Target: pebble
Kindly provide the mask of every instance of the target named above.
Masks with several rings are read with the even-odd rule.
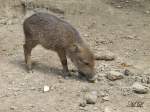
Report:
[[[147,14],[150,14],[150,11],[148,10],[144,12]]]
[[[44,86],[43,91],[46,92],[48,92],[50,90],[49,86],[45,85]]]
[[[98,110],[98,107],[94,107],[93,109],[94,111]]]
[[[128,76],[139,75],[143,74],[141,70],[134,68],[127,68],[124,73],[127,77]]]
[[[35,87],[31,87],[30,90],[36,90],[36,88]]]
[[[123,79],[123,74],[119,72],[115,71],[110,71],[107,75],[106,77],[110,80],[113,81],[121,79]]]
[[[143,107],[144,103],[144,101],[136,100],[134,101],[128,101],[128,105],[126,106],[131,107]]]
[[[41,109],[41,112],[45,112],[45,109]]]
[[[115,6],[118,8],[122,8],[122,6],[118,5],[119,6]]]
[[[141,80],[141,82],[146,84],[150,84],[150,76],[143,76]]]
[[[11,105],[10,110],[16,110],[18,108],[14,106],[12,106]]]
[[[64,83],[64,80],[63,79],[59,79],[59,83]]]
[[[108,108],[110,107],[105,107],[104,112],[112,112],[112,109]]]
[[[148,93],[148,88],[137,82],[135,82],[132,86],[133,91],[136,93],[140,94],[144,94]]]
[[[6,24],[9,25],[13,24],[12,20],[8,20]]]
[[[107,76],[105,75],[107,74],[101,73],[97,75],[97,80],[100,81],[104,81],[104,78]]]
[[[87,104],[95,104],[98,98],[98,95],[96,91],[94,91],[86,93],[85,98]]]
[[[101,99],[104,101],[109,101],[111,99],[107,96],[106,96]]]
[[[84,37],[89,37],[89,35],[88,34],[84,34]]]
[[[106,52],[101,54],[97,53],[97,55],[95,57],[96,60],[99,60],[112,61],[116,59],[115,53],[114,55],[112,52],[107,52],[109,51]]]
[[[79,106],[84,107],[86,106],[86,101],[84,100],[82,101],[81,101]]]

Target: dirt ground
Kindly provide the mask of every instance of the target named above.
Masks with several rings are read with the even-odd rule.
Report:
[[[150,88],[150,81],[142,81],[150,79],[150,0],[75,0],[43,0],[41,3],[40,0],[18,0],[10,1],[12,0],[7,0],[0,5],[0,15],[1,13],[0,22],[0,112],[150,112],[150,94],[137,94],[132,91],[131,87],[134,82],[139,82]],[[22,27],[23,20],[32,13],[35,8],[38,12],[41,8],[62,18],[72,24],[80,33],[82,37],[94,52],[100,55],[104,53],[111,52],[117,57],[114,61],[96,61],[96,72],[99,77],[98,83],[88,83],[87,81],[81,80],[74,72],[72,76],[65,79],[62,76],[62,67],[58,57],[54,52],[46,50],[39,46],[34,49],[32,53],[32,59],[34,63],[33,69],[34,73],[26,73],[23,50],[24,37]],[[126,76],[121,80],[113,81],[108,80],[105,76],[110,70],[115,70],[123,73],[125,69],[129,69],[134,68],[137,74]],[[84,107],[79,106],[85,92],[86,91],[98,91],[98,99],[95,105],[88,105]],[[130,106],[130,102],[143,102],[143,107]],[[44,85],[48,85],[51,91],[43,92]],[[69,60],[69,68],[74,70],[74,67]],[[107,101],[102,101],[106,95],[110,99]]]

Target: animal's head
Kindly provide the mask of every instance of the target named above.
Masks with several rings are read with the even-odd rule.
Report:
[[[94,60],[94,56],[93,54],[87,46],[82,44],[75,44],[71,46],[70,49],[70,57],[75,66],[77,67],[80,74],[85,76],[89,81],[94,81],[95,79],[95,75],[94,68],[95,64],[94,62],[95,58]]]

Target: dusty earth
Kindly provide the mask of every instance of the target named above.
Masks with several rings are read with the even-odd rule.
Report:
[[[150,13],[150,0],[75,0],[42,0],[42,2],[39,0],[7,0],[3,1],[1,0],[0,11],[1,16],[0,19],[0,112],[150,112],[150,96],[149,92],[146,94],[137,94],[132,91],[132,84],[135,82],[139,82],[150,88]],[[112,61],[96,61],[96,72],[98,76],[98,80],[97,83],[89,83],[86,81],[79,78],[76,73],[72,73],[72,76],[64,79],[62,75],[62,67],[56,53],[46,50],[39,46],[34,49],[32,54],[33,66],[33,73],[26,73],[23,51],[24,36],[22,29],[22,23],[25,18],[35,11],[42,11],[47,11],[54,14],[70,23],[79,31],[81,35],[95,53],[99,55],[106,54],[110,52],[116,55],[116,59]],[[104,76],[111,70],[118,71],[124,73],[125,69],[134,69],[133,75],[126,76],[122,79],[114,81],[109,80]],[[98,99],[96,103],[91,105],[89,104],[84,107],[79,106],[82,101],[84,94],[89,91],[97,91],[98,95]],[[50,91],[44,93],[43,91],[44,84],[50,87]],[[69,68],[74,70],[74,67],[70,61],[69,64]],[[135,104],[139,102],[144,105],[138,106]]]

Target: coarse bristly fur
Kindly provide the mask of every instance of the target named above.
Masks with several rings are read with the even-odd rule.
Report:
[[[83,41],[78,32],[75,28],[74,28],[68,23],[60,19],[53,15],[51,15],[47,13],[36,13],[31,16],[24,21],[23,26],[25,36],[24,53],[25,57],[25,61],[27,65],[28,70],[31,70],[31,52],[34,47],[39,44],[43,46],[44,48],[52,50],[56,52],[60,58],[60,60],[62,64],[64,73],[69,76],[69,72],[67,62],[67,56],[68,56],[77,68],[79,72],[80,73],[84,75],[89,80],[93,80],[94,76],[95,76],[94,71],[94,55]]]

